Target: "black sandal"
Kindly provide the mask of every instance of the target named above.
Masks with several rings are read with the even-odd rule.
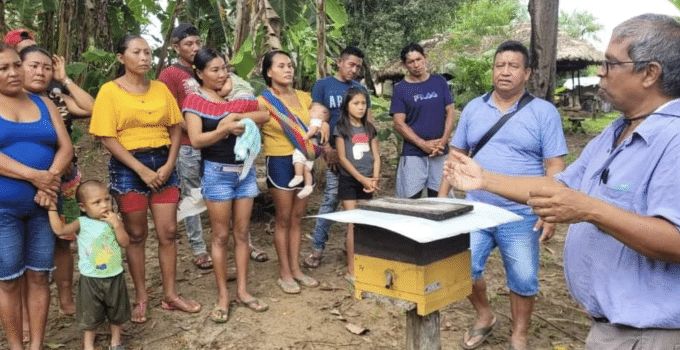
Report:
[[[303,263],[306,267],[311,268],[317,268],[320,264],[322,257],[321,253],[318,253],[318,255],[315,255],[315,251],[308,256],[308,257],[303,260]]]
[[[213,262],[211,256],[206,252],[196,255],[195,258],[194,263],[197,268],[200,269],[204,270],[208,270],[213,268]]]

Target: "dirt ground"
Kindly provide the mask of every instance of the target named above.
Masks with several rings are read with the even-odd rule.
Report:
[[[214,324],[208,316],[217,298],[213,271],[198,270],[192,263],[192,254],[183,230],[179,234],[180,242],[177,269],[178,291],[183,295],[198,301],[203,305],[203,311],[194,315],[162,310],[160,304],[162,293],[157,254],[157,242],[152,232],[147,243],[147,286],[150,296],[148,321],[145,325],[126,324],[123,341],[128,349],[164,350],[188,349],[405,349],[405,313],[395,306],[379,304],[372,300],[356,300],[343,276],[346,262],[344,255],[344,227],[338,223],[333,226],[325,255],[319,268],[305,271],[323,284],[317,288],[304,288],[299,295],[285,295],[275,283],[277,276],[277,260],[271,232],[271,208],[257,208],[250,229],[255,244],[266,251],[271,260],[263,263],[250,262],[249,291],[270,305],[269,311],[260,314],[232,304],[229,321],[225,324]],[[530,333],[530,345],[535,349],[581,349],[590,324],[587,314],[571,298],[566,288],[562,268],[562,255],[566,226],[558,226],[557,235],[541,247],[540,292],[537,298]],[[505,288],[505,276],[499,255],[495,252],[490,258],[486,274],[490,301],[501,322],[499,326],[480,349],[506,349],[511,326],[508,292]],[[73,326],[74,318],[62,316],[57,312],[56,291],[52,285],[52,299],[46,335],[46,349],[82,349],[82,333]],[[460,349],[459,344],[465,330],[474,320],[474,312],[467,300],[461,300],[441,310],[441,341],[443,349]],[[108,154],[85,135],[79,146],[80,161],[86,178],[106,179]],[[387,158],[395,159],[394,142],[385,142],[382,146],[385,179],[381,195],[393,195],[395,168]],[[590,136],[582,134],[567,134],[570,152],[580,152]],[[301,259],[310,252],[310,234],[315,220],[305,219]],[[316,188],[307,210],[310,215],[316,214],[322,191]],[[101,329],[96,342],[100,349],[107,349],[109,339],[107,327]],[[357,336],[346,329],[348,323],[363,327],[369,331]],[[206,212],[203,216],[205,240],[209,244],[211,235]],[[4,332],[0,330],[0,349],[5,349]],[[235,294],[235,282],[229,282],[232,301]],[[128,285],[131,298],[134,294],[128,274]]]

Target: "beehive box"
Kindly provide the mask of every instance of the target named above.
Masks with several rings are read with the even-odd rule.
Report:
[[[355,224],[354,235],[355,296],[361,300],[365,292],[413,302],[417,305],[417,315],[425,316],[469,295],[472,287],[470,265],[469,232],[521,219],[521,217],[502,209],[485,204],[452,199],[433,199],[421,200],[399,199],[379,199],[371,201],[355,210],[319,215],[327,219]],[[456,210],[458,216],[451,217],[441,211]],[[474,210],[461,209],[460,205],[474,205]],[[456,204],[447,208],[440,203]]]

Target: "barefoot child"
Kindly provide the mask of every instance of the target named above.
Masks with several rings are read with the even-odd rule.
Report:
[[[76,196],[80,209],[87,216],[81,216],[76,220],[64,226],[57,211],[56,203],[50,204],[48,209],[50,225],[57,236],[62,237],[77,234],[79,261],[78,265],[81,275],[78,290],[76,306],[76,321],[78,326],[85,330],[84,339],[84,350],[93,350],[97,328],[108,318],[111,334],[111,350],[125,350],[121,343],[121,325],[131,319],[131,311],[122,266],[121,247],[126,247],[129,242],[129,237],[116,213],[112,211],[111,197],[106,187],[98,181],[89,180],[82,183],[76,190]]]
[[[298,197],[302,199],[311,194],[313,189],[313,183],[312,170],[314,163],[314,159],[308,160],[304,154],[296,148],[292,156],[294,168],[294,176],[288,184],[289,187],[294,187],[303,182],[303,179],[305,185],[302,190],[298,193]],[[303,136],[304,141],[317,143],[314,136],[320,133],[319,144],[324,144],[327,139],[328,130],[323,129],[324,117],[324,108],[314,105],[310,111],[310,124],[307,133]],[[329,126],[326,123],[326,128]]]
[[[372,194],[379,190],[378,183],[380,168],[380,159],[378,141],[375,128],[367,119],[367,96],[363,90],[357,87],[348,88],[343,101],[340,118],[336,126],[335,131],[337,152],[341,167],[338,188],[338,198],[342,203],[345,210],[350,210],[356,207],[357,202],[372,198]],[[353,284],[354,280],[354,270],[353,257],[354,253],[353,236],[353,224],[348,224],[346,243],[348,269],[345,277],[347,281]]]

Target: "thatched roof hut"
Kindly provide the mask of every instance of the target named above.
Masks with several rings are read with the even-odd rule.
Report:
[[[564,72],[580,70],[603,59],[605,54],[598,50],[586,41],[573,38],[567,32],[559,30],[558,34],[557,55],[557,72]],[[428,56],[428,68],[433,72],[443,73],[449,71],[453,68],[455,55],[450,42],[457,39],[451,34],[438,34],[433,38],[421,42]],[[529,47],[531,30],[530,23],[509,24],[507,32],[503,34],[486,36],[481,39],[479,44],[465,49],[467,53],[474,55],[481,55],[487,52],[493,52],[500,43],[507,40],[517,40],[524,43]],[[376,82],[382,82],[386,80],[398,81],[402,79],[406,72],[398,58],[387,63],[384,68],[376,70]]]

